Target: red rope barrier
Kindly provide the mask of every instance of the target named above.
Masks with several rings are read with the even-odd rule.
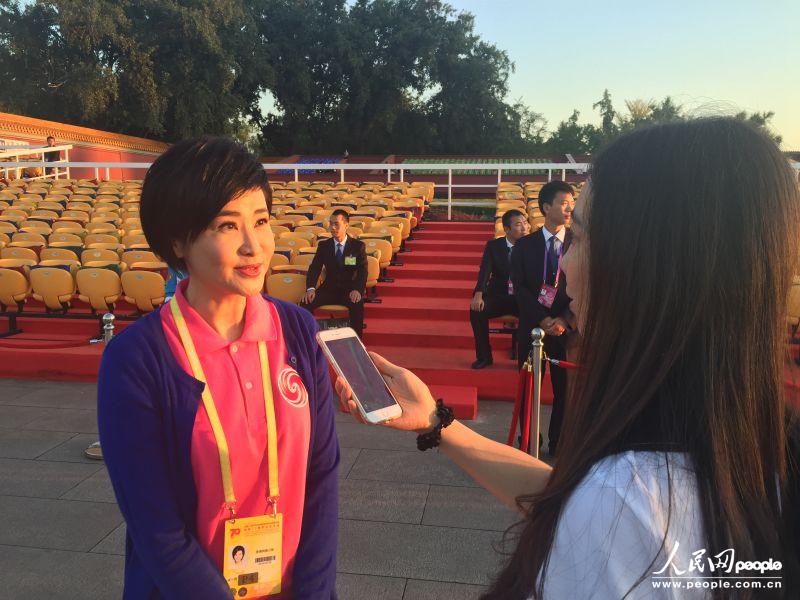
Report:
[[[0,341],[0,348],[15,349],[25,350],[26,349],[36,349],[47,350],[56,349],[79,348],[89,346],[88,342],[77,343],[73,342],[59,342],[43,344],[32,342],[19,342],[11,344],[6,344]]]

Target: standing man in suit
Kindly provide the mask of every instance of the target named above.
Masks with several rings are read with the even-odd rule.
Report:
[[[364,243],[347,235],[349,216],[346,211],[340,209],[333,212],[329,220],[332,238],[320,241],[316,253],[307,273],[307,291],[300,305],[312,312],[319,306],[329,304],[337,304],[347,306],[349,310],[349,318],[351,326],[360,337],[363,330],[364,296],[367,277],[367,261]],[[325,271],[325,281],[319,289],[315,288],[324,265]]]
[[[531,330],[537,326],[545,330],[544,349],[549,358],[566,360],[564,335],[569,329],[568,321],[570,300],[566,294],[566,281],[560,267],[561,257],[571,243],[571,233],[565,226],[569,224],[574,206],[574,191],[571,185],[562,181],[552,181],[545,185],[539,193],[538,203],[545,220],[544,226],[519,240],[511,257],[511,277],[519,304],[520,324],[518,334],[519,367],[521,368],[531,349]],[[549,366],[554,398],[549,430],[549,454],[555,455],[563,419],[566,390],[566,373],[562,368]],[[543,374],[547,363],[543,361]]]
[[[510,277],[510,258],[513,248],[517,241],[529,232],[529,225],[524,213],[513,209],[503,213],[502,220],[505,236],[487,242],[485,247],[470,309],[470,318],[476,347],[476,361],[471,365],[471,369],[481,369],[494,363],[489,338],[489,320],[504,315],[519,315],[518,306]]]

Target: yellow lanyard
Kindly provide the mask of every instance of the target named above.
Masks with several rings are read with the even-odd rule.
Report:
[[[202,400],[209,419],[218,449],[226,506],[234,517],[236,509],[236,500],[233,488],[229,450],[225,434],[195,347],[177,300],[173,299],[169,305],[195,378],[206,384],[202,393]],[[269,489],[269,501],[274,516],[277,510],[277,503],[279,496],[278,459],[276,421],[268,357],[265,342],[260,340],[258,347],[262,379],[267,429],[267,446]]]

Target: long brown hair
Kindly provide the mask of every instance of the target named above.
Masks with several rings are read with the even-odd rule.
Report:
[[[484,600],[522,600],[542,597],[544,576],[559,517],[571,493],[600,459],[645,442],[687,453],[695,469],[708,550],[732,548],[745,560],[782,560],[785,589],[787,570],[797,557],[785,520],[798,508],[787,504],[787,415],[782,375],[787,339],[785,315],[788,291],[800,248],[800,192],[786,160],[767,136],[733,119],[717,118],[662,125],[633,132],[614,141],[592,161],[591,198],[584,217],[589,249],[587,313],[579,357],[583,366],[570,392],[556,466],[543,493],[517,498],[527,515],[515,550]],[[746,589],[738,597],[752,597]]]

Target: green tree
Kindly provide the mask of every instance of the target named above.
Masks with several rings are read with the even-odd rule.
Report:
[[[779,135],[772,129],[771,122],[775,112],[769,111],[749,113],[742,111],[735,115],[736,118],[753,126],[763,131],[779,145],[782,143],[782,136]]]
[[[617,114],[614,108],[609,90],[605,88],[602,98],[593,105],[593,109],[598,109],[602,120],[601,130],[604,138],[609,139],[618,134],[618,128],[615,122],[615,118]]]
[[[0,70],[9,73],[14,85],[4,86],[0,94],[0,106],[9,111],[137,135],[172,140],[203,133],[232,133],[241,118],[257,118],[257,99],[270,75],[258,47],[260,43],[249,6],[242,0],[199,0],[192,2],[176,0],[42,0],[26,5],[5,0],[0,5]]]

